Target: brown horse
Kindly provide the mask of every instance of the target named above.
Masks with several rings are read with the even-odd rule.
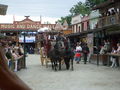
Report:
[[[4,49],[5,48],[0,45],[0,90],[31,90],[17,75],[9,69],[7,65],[7,61],[5,57]]]

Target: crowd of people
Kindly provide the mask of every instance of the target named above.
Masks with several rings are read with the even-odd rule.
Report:
[[[100,54],[105,54],[109,53],[114,54],[120,54],[120,43],[117,43],[117,45],[115,47],[111,46],[109,41],[108,40],[104,40],[104,45],[101,47]],[[118,63],[117,59],[118,61],[118,57],[114,56],[111,55],[111,63],[112,61],[111,67],[117,67],[118,66],[117,61]]]
[[[12,43],[8,38],[2,39],[4,38],[0,39],[0,90],[31,90],[16,74],[11,70],[10,70],[8,66],[10,66],[11,59],[11,55],[15,60],[16,63],[16,60],[22,57],[22,53],[25,53],[22,51],[22,47],[20,46],[13,45],[10,43]],[[13,69],[16,71],[16,68]]]
[[[102,13],[103,18],[105,16],[116,15],[114,14],[120,13],[120,11],[117,7],[117,9],[111,8],[113,9],[108,9],[106,13]]]
[[[11,41],[6,39],[7,40],[1,39],[0,38],[0,42],[1,46],[4,46],[4,54],[7,61],[7,64],[10,69],[16,72],[16,71],[20,70],[20,66],[18,65],[19,61],[20,58],[21,60],[22,56],[23,58],[24,52],[22,45],[13,44]]]
[[[112,61],[111,67],[117,67],[118,66],[117,61],[119,58],[115,56],[111,56],[111,63]],[[114,47],[112,47],[111,55],[112,54],[120,54],[120,43],[117,43],[117,49]]]

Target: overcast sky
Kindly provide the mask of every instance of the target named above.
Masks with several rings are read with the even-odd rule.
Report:
[[[0,4],[4,4],[8,5],[7,14],[8,15],[15,15],[16,17],[18,16],[22,16],[29,15],[33,17],[39,17],[41,15],[43,17],[47,17],[56,19],[61,17],[64,16],[68,15],[69,13],[70,8],[78,2],[80,1],[85,2],[85,0],[0,0]]]

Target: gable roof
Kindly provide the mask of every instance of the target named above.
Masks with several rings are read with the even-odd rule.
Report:
[[[57,22],[56,27],[55,25],[55,30],[63,30],[63,27],[60,22]]]

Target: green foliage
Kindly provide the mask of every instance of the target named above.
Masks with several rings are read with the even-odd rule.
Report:
[[[86,0],[86,2],[84,3],[80,2],[80,1],[70,9],[70,15],[63,17],[62,16],[60,20],[57,21],[60,22],[62,25],[66,19],[67,22],[69,26],[71,24],[71,20],[72,16],[76,15],[81,14],[84,16],[85,14],[89,14],[91,10],[94,6],[104,2],[108,0]]]
[[[84,16],[85,14],[89,14],[90,12],[90,8],[85,5],[87,4],[80,2],[77,3],[77,4],[73,6],[70,10],[70,12],[72,16],[76,15],[81,14]]]
[[[72,16],[70,15],[64,17],[61,17],[60,21],[59,19],[58,22],[60,22],[62,25],[66,19],[67,22],[69,26],[71,24],[71,20]]]

